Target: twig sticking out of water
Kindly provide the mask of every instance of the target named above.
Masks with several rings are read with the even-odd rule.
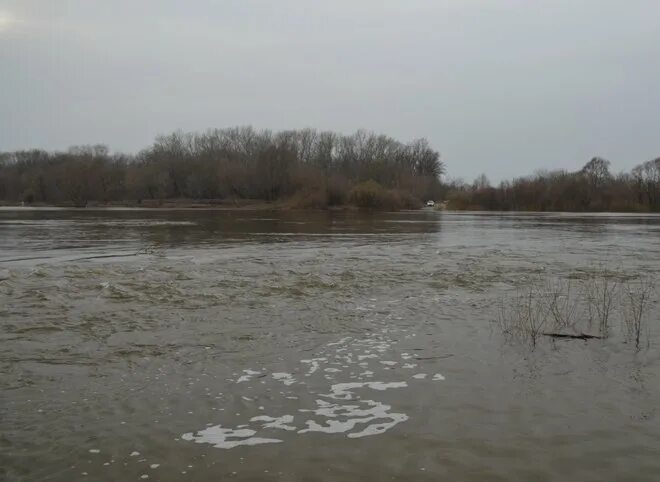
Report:
[[[605,275],[601,276],[591,275],[586,281],[586,296],[590,322],[595,318],[598,323],[599,331],[603,338],[609,337],[609,324],[611,315],[616,301],[620,301],[620,281],[612,276]]]
[[[570,334],[558,333],[543,333],[543,335],[549,337],[554,338],[577,339],[583,340],[594,339],[602,339],[602,337],[594,335],[586,334],[583,333],[575,335]]]
[[[566,280],[559,279],[557,280],[551,280],[546,282],[546,292],[548,295],[548,309],[554,322],[555,329],[573,329],[578,321],[579,299],[573,291],[573,287],[574,281],[570,279]]]
[[[544,328],[548,322],[549,311],[545,305],[544,299],[539,290],[538,285],[532,283],[523,290],[518,292],[512,301],[503,299],[500,308],[500,315],[498,320],[503,333],[520,341],[529,342],[534,349],[538,339],[543,332]]]
[[[626,328],[628,339],[635,342],[635,347],[639,350],[642,332],[646,329],[648,331],[649,327],[646,324],[646,312],[654,296],[655,284],[654,279],[649,276],[645,277],[641,276],[635,281],[631,281],[627,282],[624,290],[624,300],[623,321]],[[647,333],[647,340],[651,339]]]
[[[512,296],[506,296],[501,300],[498,316],[498,323],[505,336],[530,344],[534,349],[540,336],[570,339],[604,339],[610,336],[610,323],[614,313],[623,313],[623,324],[628,339],[634,341],[636,348],[640,347],[643,333],[647,331],[647,339],[650,344],[649,328],[646,318],[647,311],[654,298],[655,282],[651,276],[638,276],[633,278],[601,269],[577,280],[551,279],[541,278],[530,280],[524,288],[520,289]],[[587,333],[595,320],[598,324],[599,335]]]

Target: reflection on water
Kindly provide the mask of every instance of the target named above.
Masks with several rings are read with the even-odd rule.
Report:
[[[656,409],[660,393],[660,332],[657,303],[651,310],[650,348],[639,351],[622,341],[616,325],[611,339],[540,344],[534,351],[506,344],[493,322],[493,310],[504,293],[541,276],[568,278],[596,263],[615,264],[619,271],[657,276],[660,266],[660,217],[653,216],[407,212],[400,213],[119,210],[50,210],[0,209],[0,473],[5,480],[349,480],[656,480],[660,469],[660,423]]]

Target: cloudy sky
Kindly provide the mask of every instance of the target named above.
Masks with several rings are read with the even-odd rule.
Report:
[[[159,133],[243,125],[275,129],[310,127],[347,132],[362,128],[385,133],[402,140],[425,136],[441,152],[451,176],[470,179],[483,172],[494,180],[547,168],[577,169],[595,154],[610,159],[618,171],[660,155],[660,0],[189,0],[0,0],[0,151],[32,147],[60,149],[73,144],[104,143],[119,151],[135,151],[149,144]]]

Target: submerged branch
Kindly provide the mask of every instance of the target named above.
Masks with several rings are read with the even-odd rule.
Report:
[[[590,339],[603,339],[602,336],[593,335],[581,333],[582,334],[575,334],[553,333],[542,333],[542,335],[554,338],[575,339],[585,340]]]

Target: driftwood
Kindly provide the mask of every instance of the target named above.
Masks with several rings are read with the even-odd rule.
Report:
[[[426,360],[443,359],[455,356],[452,354],[445,354],[447,355],[433,356],[424,357],[420,357],[414,356],[415,360],[420,361]]]
[[[602,339],[602,337],[597,335],[583,334],[585,333],[575,335],[571,334],[557,333],[543,333],[543,335],[554,338],[575,339],[585,340],[592,339]]]

